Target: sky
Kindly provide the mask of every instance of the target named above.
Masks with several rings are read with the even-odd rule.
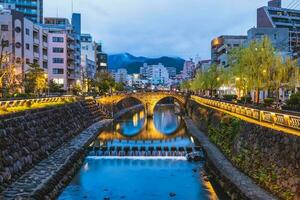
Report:
[[[218,36],[227,34],[240,35],[246,35],[248,29],[256,26],[256,9],[267,4],[268,0],[73,0],[73,11],[78,12],[82,14],[82,33],[91,33],[95,41],[101,41],[105,52],[112,54],[127,52],[137,56],[159,57],[162,56],[177,56],[186,59],[198,56],[202,59],[210,59],[210,43],[212,39]],[[44,17],[65,17],[70,18],[72,11],[72,0],[44,0]],[[283,6],[286,6],[294,0],[283,0]]]

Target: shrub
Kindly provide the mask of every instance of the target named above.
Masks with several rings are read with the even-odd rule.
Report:
[[[244,103],[242,104],[247,103],[249,104],[252,103],[252,99],[251,96],[244,96],[243,98],[242,96],[240,100],[238,100],[238,103]]]
[[[232,101],[237,99],[237,95],[225,94],[227,95],[223,95],[223,99],[227,101]]]
[[[272,98],[265,98],[264,101],[264,105],[268,107],[272,105],[274,101],[274,99]]]
[[[299,93],[295,93],[291,95],[289,100],[287,100],[286,105],[287,106],[283,106],[283,109],[289,110],[300,111],[300,93],[298,92]]]

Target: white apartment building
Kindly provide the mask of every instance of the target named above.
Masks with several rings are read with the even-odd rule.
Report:
[[[127,82],[127,70],[122,68],[121,68],[116,71],[118,72],[116,72],[114,77],[116,82],[121,83],[122,83],[126,84]]]
[[[29,68],[29,64],[34,63],[38,64],[45,69],[45,73],[47,72],[48,62],[48,36],[47,31],[43,30],[43,27],[34,23],[28,19],[24,17],[24,14],[13,10],[1,10],[0,13],[1,39],[3,42],[2,47],[3,52],[3,56],[7,57],[4,63],[10,64],[13,63],[16,65],[16,73],[24,75]]]
[[[186,80],[193,78],[195,71],[195,67],[196,69],[195,63],[191,60],[187,60],[189,61],[185,61],[183,69],[182,74],[183,79],[187,79]]]
[[[140,72],[141,76],[149,80],[150,83],[154,85],[164,85],[169,83],[169,73],[167,68],[163,66],[160,62],[158,65],[149,65],[146,63],[140,68]]]
[[[81,62],[82,72],[83,76],[85,76],[91,79],[93,79],[95,76],[97,70],[96,65],[95,58],[96,54],[95,49],[95,43],[94,43],[91,35],[89,34],[81,34]]]

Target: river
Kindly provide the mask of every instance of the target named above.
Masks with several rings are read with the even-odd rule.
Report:
[[[188,162],[183,153],[178,153],[180,149],[193,148],[198,146],[196,141],[186,133],[186,128],[181,116],[175,114],[174,106],[166,105],[156,107],[153,118],[147,118],[144,110],[142,109],[127,113],[119,119],[115,121],[113,125],[106,130],[100,133],[98,137],[90,146],[93,148],[85,159],[83,166],[71,182],[65,189],[59,197],[58,200],[75,200],[79,199],[100,200],[128,199],[131,200],[161,200],[168,199],[191,200],[221,199],[215,192],[210,182],[201,176],[203,169],[204,161],[196,162]],[[131,152],[134,148],[141,151],[137,153]],[[130,150],[122,155],[122,151],[127,148]],[[177,153],[171,151],[175,149]]]

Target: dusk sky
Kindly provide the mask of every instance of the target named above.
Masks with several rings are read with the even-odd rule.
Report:
[[[104,51],[110,54],[126,52],[139,56],[159,57],[160,56],[178,56],[186,59],[198,55],[203,59],[210,59],[210,40],[217,36],[227,34],[246,34],[247,30],[256,25],[256,9],[267,4],[268,0],[74,0],[74,12],[80,12],[82,15],[82,33],[91,33],[96,41],[101,41],[104,46]],[[71,0],[44,0],[45,16],[53,16],[66,17],[70,18],[71,14]],[[283,6],[287,6],[292,0],[283,0]]]

